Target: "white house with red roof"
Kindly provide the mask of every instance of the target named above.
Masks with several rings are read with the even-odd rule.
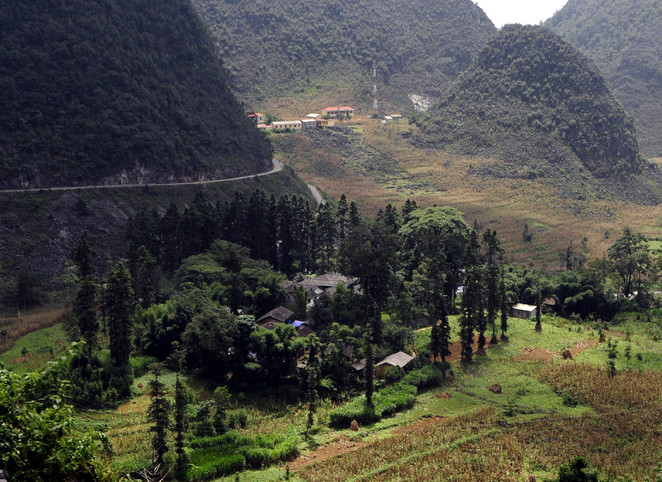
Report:
[[[339,106],[337,107],[328,107],[322,110],[324,116],[328,115],[328,117],[334,119],[339,117],[350,118],[354,115],[354,108],[347,106]]]

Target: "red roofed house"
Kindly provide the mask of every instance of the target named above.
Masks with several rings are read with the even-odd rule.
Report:
[[[253,111],[252,112],[248,114],[249,119],[251,119],[255,125],[261,124],[265,124],[264,123],[265,118],[264,118],[263,114]]]
[[[339,118],[337,117],[352,118],[354,111],[354,109],[348,106],[337,107],[328,107],[322,110],[323,115],[328,115],[332,119]]]

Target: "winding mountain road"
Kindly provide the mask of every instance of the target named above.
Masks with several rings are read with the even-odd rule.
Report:
[[[123,184],[105,185],[72,186],[58,187],[36,188],[14,189],[0,190],[0,194],[5,193],[21,193],[28,192],[51,191],[85,190],[94,189],[108,189],[129,188],[152,187],[182,186],[195,185],[201,185],[249,179],[255,177],[270,175],[282,171],[284,166],[280,159],[272,158],[273,166],[271,170],[261,173],[229,178],[215,180],[193,181],[184,182],[162,183]]]

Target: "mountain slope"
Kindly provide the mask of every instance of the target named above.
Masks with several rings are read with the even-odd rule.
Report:
[[[266,139],[251,126],[228,86],[225,73],[197,15],[188,0],[72,0],[65,2],[36,0],[29,2],[10,2],[0,9],[0,143],[0,187],[40,187],[115,182],[126,180],[147,182],[259,172],[268,168],[272,151]]]
[[[634,119],[642,152],[649,156],[662,156],[662,138],[659,134],[662,129],[662,106],[659,100],[662,94],[662,4],[659,0],[569,0],[565,6],[546,22],[545,26],[553,30],[597,63],[612,86],[615,95]]]
[[[413,108],[408,95],[415,94],[438,98],[444,88],[468,66],[472,56],[496,30],[483,11],[470,0],[391,0],[387,2],[376,0],[327,0],[323,2],[293,2],[289,0],[194,0],[194,4],[209,27],[219,46],[240,96],[256,105],[271,96],[299,93],[323,83],[353,87],[358,90],[366,108],[371,106],[372,66],[376,62],[380,98],[400,108]]]
[[[427,145],[442,147],[457,153],[501,159],[506,163],[496,174],[512,176],[543,177],[561,180],[563,172],[574,177],[588,174],[593,178],[613,179],[639,173],[646,167],[639,155],[633,124],[611,93],[605,81],[594,64],[551,31],[540,27],[510,25],[504,27],[480,52],[471,66],[428,113],[414,119],[422,128],[423,135],[419,141]]]

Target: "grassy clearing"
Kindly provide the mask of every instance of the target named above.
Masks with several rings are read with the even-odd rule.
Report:
[[[42,367],[56,355],[65,350],[68,343],[64,326],[60,323],[34,331],[16,339],[11,348],[0,354],[0,361],[6,368],[18,373],[25,373],[38,370]]]
[[[55,307],[49,306],[25,313],[21,313],[20,316],[10,316],[0,317],[0,331],[6,330],[8,334],[0,337],[0,353],[6,352],[14,346],[15,342],[26,335],[54,325],[63,323],[71,315],[70,308]],[[31,351],[30,344],[22,343],[21,348],[25,346]]]

